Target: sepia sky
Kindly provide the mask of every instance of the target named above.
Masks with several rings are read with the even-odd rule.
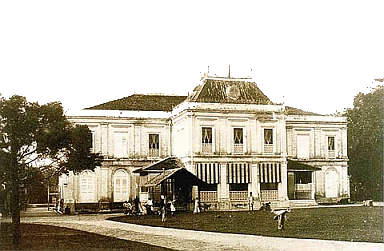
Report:
[[[74,114],[77,110],[138,93],[158,93],[188,95],[200,81],[200,77],[209,70],[210,75],[227,76],[230,64],[232,77],[252,77],[262,91],[273,101],[309,111],[324,114],[330,114],[352,106],[353,98],[358,92],[369,92],[370,88],[380,84],[373,79],[384,78],[384,26],[384,1],[235,1],[229,2],[213,1],[41,1],[0,1],[0,92],[5,98],[16,94],[26,96],[29,101],[37,101],[42,104],[53,101],[61,101],[68,114]]]

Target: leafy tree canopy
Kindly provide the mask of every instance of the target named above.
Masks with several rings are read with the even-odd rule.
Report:
[[[78,172],[87,169],[93,170],[97,166],[101,164],[99,155],[90,152],[91,144],[91,132],[87,126],[74,126],[67,120],[60,102],[54,102],[43,105],[33,102],[28,102],[25,97],[15,95],[8,99],[0,96],[0,185],[5,185],[6,190],[12,190],[12,221],[14,225],[14,239],[15,247],[20,244],[21,237],[20,230],[20,185],[25,184],[29,177],[36,177],[29,169],[31,166],[47,162],[47,159],[49,164],[44,166],[52,167],[57,166],[53,173],[46,170],[46,173],[56,174],[68,171]],[[30,178],[29,181],[34,181]]]
[[[368,199],[383,200],[383,163],[384,109],[384,86],[378,86],[371,92],[367,94],[360,93],[355,96],[354,103],[354,108],[347,110],[348,124],[348,143],[349,169],[351,177],[351,196],[355,199]]]
[[[7,180],[7,175],[12,158],[11,153],[14,152],[19,167],[24,168],[30,164],[35,164],[39,161],[50,159],[52,161],[58,163],[60,172],[73,171],[78,172],[87,169],[93,170],[96,166],[100,165],[99,156],[90,152],[92,144],[89,128],[85,125],[75,126],[68,121],[64,113],[61,103],[57,102],[48,103],[40,106],[38,103],[28,102],[25,97],[15,95],[8,100],[0,96],[0,175],[2,175],[2,180]]]

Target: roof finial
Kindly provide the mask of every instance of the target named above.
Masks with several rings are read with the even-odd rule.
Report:
[[[229,69],[228,78],[230,78],[230,66],[229,64]]]

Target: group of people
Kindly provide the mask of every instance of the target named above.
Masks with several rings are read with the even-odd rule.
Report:
[[[163,222],[167,220],[166,219],[167,211],[169,211],[171,215],[171,216],[175,216],[176,210],[175,204],[175,200],[173,199],[171,199],[167,200],[164,195],[161,195],[159,209],[159,214],[161,215],[161,219]]]
[[[170,212],[172,216],[174,216],[176,211],[175,202],[175,200],[170,200],[172,199],[167,200],[164,195],[161,195],[159,206],[159,209],[157,210],[154,209],[154,202],[152,198],[149,198],[145,204],[143,205],[140,201],[138,196],[137,195],[134,201],[134,205],[133,206],[131,202],[127,201],[126,200],[123,204],[124,210],[124,214],[129,215],[152,215],[156,214],[161,216],[162,221],[165,221],[167,212],[168,211]]]
[[[124,210],[124,214],[129,215],[143,215],[148,214],[147,206],[144,207],[141,203],[139,198],[140,197],[136,196],[133,202],[133,206],[131,202],[132,201],[125,201],[123,204]]]

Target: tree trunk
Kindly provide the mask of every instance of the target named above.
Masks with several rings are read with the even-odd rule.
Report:
[[[12,180],[11,187],[12,195],[11,210],[12,214],[13,236],[13,242],[15,250],[20,248],[21,241],[20,218],[20,188],[19,171],[19,167],[17,161],[17,153],[18,152],[13,149],[11,151],[12,160],[11,165],[11,182]]]

